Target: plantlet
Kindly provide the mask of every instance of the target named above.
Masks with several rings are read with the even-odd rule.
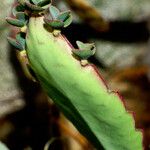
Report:
[[[19,50],[27,53],[26,59],[28,57],[27,63],[34,72],[37,79],[43,88],[69,120],[71,121],[82,134],[86,136],[97,149],[116,150],[143,150],[142,141],[142,132],[136,130],[132,113],[126,111],[123,101],[122,101],[117,92],[110,91],[104,83],[102,78],[95,67],[87,61],[90,56],[94,54],[95,50],[94,44],[87,43],[87,44],[77,41],[78,50],[74,49],[67,39],[61,34],[61,28],[66,27],[71,23],[71,19],[70,12],[64,12],[60,13],[57,8],[46,2],[48,1],[36,0],[19,0],[19,7],[22,8],[15,12],[17,18],[17,13],[23,12],[27,15],[29,19],[23,23],[28,27],[25,34],[21,27],[21,32],[16,37],[16,39],[8,38],[8,41]],[[7,19],[8,22],[18,27],[20,22],[14,23]],[[86,62],[87,63],[83,63],[82,60],[86,60]]]

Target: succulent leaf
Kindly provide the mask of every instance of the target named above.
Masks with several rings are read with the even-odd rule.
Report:
[[[17,13],[20,12],[24,12],[25,8],[25,7],[21,5],[16,5],[18,6],[15,6],[12,10],[13,15],[16,16]]]
[[[58,17],[60,13],[59,8],[58,10],[55,6],[51,5],[50,4],[49,11],[51,15],[52,19],[57,19],[57,17]]]
[[[69,11],[64,12],[60,13],[60,14],[57,18],[57,19],[62,21],[63,23],[64,21],[64,27],[66,27],[70,25],[72,21],[72,19],[71,12]]]
[[[28,8],[33,11],[43,11],[44,9],[45,8],[32,4],[31,3],[26,1],[25,3]]]
[[[55,24],[57,24],[58,24],[57,21],[58,23],[59,21],[58,27],[57,26],[57,25],[56,26],[56,28],[62,28],[62,27],[66,27],[71,24],[72,20],[72,15],[71,17],[70,11],[68,11],[60,13],[60,11],[54,6],[50,5],[49,9],[50,15],[46,17],[48,20],[52,20],[55,22],[51,24],[54,24],[53,28],[54,26],[55,28]]]
[[[67,20],[69,17],[71,13],[70,11],[68,11],[60,13],[58,17],[56,18],[59,20],[63,21],[63,22]]]
[[[95,51],[93,50],[78,50],[74,49],[73,51],[72,49],[73,54],[74,54],[80,58],[81,59],[85,60],[94,55],[95,53]]]
[[[59,37],[54,37],[52,33],[46,30],[43,25],[43,18],[41,17],[36,18],[32,17],[29,23],[28,35],[26,38],[26,45],[28,57],[30,61],[32,67],[37,77],[43,88],[53,100],[64,114],[70,119],[81,133],[87,137],[98,150],[103,149],[102,147],[107,150],[143,150],[142,139],[142,132],[135,130],[135,126],[134,121],[132,115],[127,112],[125,108],[123,103],[116,92],[109,93],[107,88],[104,83],[97,71],[92,65],[88,65],[84,67],[81,66],[79,61],[72,56],[72,46],[70,46],[63,36],[59,35]],[[79,42],[78,43],[79,47],[84,48],[86,46]]]
[[[41,7],[45,6],[46,5],[51,4],[51,0],[44,0],[40,1],[37,5]]]
[[[79,49],[82,50],[94,50],[95,48],[95,44],[93,43],[84,43],[80,41],[76,41],[76,43]]]
[[[16,40],[21,46],[23,51],[24,49],[25,51],[25,33],[18,33],[16,36]]]
[[[72,22],[72,15],[70,14],[68,18],[64,21],[64,27],[68,27]]]
[[[20,20],[9,17],[7,17],[6,20],[9,24],[19,27],[23,27],[25,24],[25,22]]]
[[[64,23],[58,20],[49,20],[45,18],[44,20],[46,24],[47,24],[53,28],[54,28],[58,29],[63,27],[64,25]]]
[[[16,14],[16,18],[19,20],[24,22],[25,24],[28,19],[28,16],[23,12],[19,12],[17,13]]]
[[[7,39],[9,43],[17,49],[19,50],[23,50],[23,49],[22,45],[18,42],[16,42],[18,41],[10,37],[7,38]]]
[[[43,0],[32,0],[32,3],[36,5]]]
[[[72,53],[82,59],[87,59],[96,52],[94,43],[85,43],[77,41],[78,50],[73,48],[69,42],[61,34],[59,28],[66,27],[71,23],[72,17],[69,11],[60,13],[60,11],[54,6],[50,5],[49,9],[50,15],[44,18],[43,12],[48,5],[48,0],[18,0],[19,5],[13,10],[13,14],[18,19],[8,18],[6,19],[8,23],[21,27],[27,27],[27,37],[24,32],[23,28],[21,28],[21,33],[16,34],[16,39],[9,37],[8,38],[9,43],[21,51],[20,55],[24,57],[24,61],[28,67],[29,61],[35,76],[41,84],[43,88],[53,100],[64,114],[68,117],[81,133],[87,137],[98,150],[102,149],[111,150],[143,150],[143,137],[142,132],[136,130],[132,115],[126,111],[124,104],[118,94],[115,92],[110,93],[101,76],[92,64],[83,65],[81,62],[87,62],[87,60],[80,60],[73,56]],[[25,14],[23,11],[31,13],[38,13],[38,15],[31,15],[28,26],[23,26],[27,23]],[[46,30],[45,23],[55,29],[53,30]],[[43,11],[42,14],[38,12]],[[30,67],[28,71],[29,74]],[[46,3],[46,7],[44,7]]]

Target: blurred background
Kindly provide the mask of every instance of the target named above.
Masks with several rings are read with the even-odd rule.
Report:
[[[76,39],[85,42],[95,42],[97,49],[96,54],[88,60],[97,66],[105,79],[110,89],[119,91],[125,100],[127,110],[135,112],[135,122],[137,128],[142,128],[144,133],[144,142],[145,150],[150,150],[150,66],[150,0],[77,0],[53,0],[53,4],[57,6],[61,10],[71,9],[73,16],[73,22],[69,27],[61,32],[67,37],[74,47],[76,47]],[[53,103],[42,90],[39,84],[31,81],[25,77],[22,67],[19,62],[18,56],[14,48],[9,45],[6,38],[9,34],[14,36],[18,29],[11,26],[6,23],[5,18],[7,16],[11,16],[11,10],[16,1],[14,0],[1,0],[0,9],[0,142],[0,150],[72,150],[94,150],[93,146],[87,141],[61,113]]]

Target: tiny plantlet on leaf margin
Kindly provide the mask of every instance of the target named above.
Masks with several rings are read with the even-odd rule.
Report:
[[[78,49],[73,49],[72,51],[75,56],[79,57],[79,58],[81,61],[81,65],[84,66],[88,64],[88,63],[87,59],[95,54],[96,48],[95,49],[95,44],[93,43],[84,43],[80,41],[75,42],[77,43]]]
[[[76,127],[98,150],[143,150],[143,135],[141,131],[136,129],[134,119],[132,113],[127,111],[123,101],[120,97],[117,92],[107,92],[109,91],[103,79],[97,70],[95,66],[89,63],[85,62],[90,56],[94,55],[95,51],[95,45],[92,43],[84,43],[77,41],[78,49],[75,49],[64,36],[60,32],[62,28],[66,28],[70,24],[72,19],[70,11],[60,12],[56,7],[52,5],[50,0],[18,0],[18,5],[13,9],[13,13],[16,18],[7,18],[6,20],[11,24],[22,28],[14,39],[10,37],[8,39],[9,43],[19,50],[20,56],[24,55],[22,59],[25,63],[26,68],[29,68],[29,72],[34,72],[34,75],[44,89],[58,107],[64,114]],[[45,26],[49,26],[49,31]],[[23,30],[24,26],[27,30]]]

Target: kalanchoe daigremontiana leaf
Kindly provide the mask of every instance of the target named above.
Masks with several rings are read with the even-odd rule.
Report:
[[[73,54],[74,54],[80,58],[82,60],[86,60],[90,57],[94,55],[95,51],[87,50],[80,50],[82,51],[78,50],[73,50]]]
[[[51,0],[31,0],[33,4],[34,4],[41,7],[45,6],[51,3]]]
[[[110,93],[108,88],[105,85],[101,77],[93,65],[89,64],[85,66],[81,66],[79,60],[72,56],[72,50],[73,48],[67,40],[60,34],[56,38],[51,31],[45,29],[43,19],[43,17],[31,17],[28,28],[28,36],[26,36],[26,44],[27,54],[30,64],[43,88],[53,100],[64,114],[70,119],[81,133],[87,137],[98,150],[102,149],[101,143],[106,150],[143,150],[142,141],[142,133],[136,130],[134,122],[132,115],[127,112],[122,101],[116,92],[112,92]],[[92,44],[85,44],[81,42],[77,42],[79,49],[84,50],[92,50],[95,46]]]
[[[20,12],[16,13],[16,18],[21,21],[22,21],[26,24],[29,18],[24,12]]]
[[[16,12],[15,16],[16,14],[16,20],[15,18],[7,17],[6,20],[9,24],[19,27],[22,27],[26,25],[28,20],[28,16],[23,12]]]
[[[27,1],[25,3],[28,8],[32,11],[38,11],[39,12],[44,10],[44,8],[33,4]]]
[[[45,23],[49,25],[53,28],[57,28],[55,29],[59,28],[66,27],[70,25],[72,21],[72,17],[70,11],[63,12],[59,13],[61,12],[55,7],[51,5],[49,8],[49,12],[51,13],[44,18]]]
[[[57,19],[62,21],[63,23],[64,21],[64,27],[66,27],[70,25],[72,21],[72,16],[70,11],[65,11],[67,12],[60,13],[60,14],[57,18]]]
[[[13,46],[19,50],[21,49],[22,51],[22,45],[21,47],[20,43],[17,42],[14,38],[8,37],[7,38],[8,42]]]
[[[13,15],[16,16],[17,13],[20,12],[24,12],[25,11],[25,7],[21,5],[16,5],[18,6],[15,6],[12,10]]]
[[[33,4],[37,5],[38,3],[42,1],[43,0],[31,0]]]
[[[66,20],[64,22],[64,27],[67,27],[71,24],[72,20],[72,15],[70,14]]]
[[[19,27],[21,27],[25,26],[25,22],[21,20],[16,19],[9,17],[7,17],[6,20],[9,24]]]
[[[41,1],[37,4],[37,5],[41,7],[45,6],[51,3],[51,0],[43,0]]]
[[[45,6],[51,3],[51,0],[34,0],[28,1],[26,0],[25,3],[25,4],[28,8],[29,9],[32,11],[33,11],[39,12],[44,10],[48,7]]]
[[[74,54],[80,58],[81,59],[85,60],[89,58],[90,57],[95,54],[96,49],[94,43],[85,43],[78,41],[76,42],[79,49],[78,50],[74,49],[72,50],[73,54]]]
[[[116,92],[108,92],[110,91],[104,83],[100,75],[93,65],[89,64],[83,66],[81,62],[86,60],[80,60],[72,55],[73,48],[71,45],[61,33],[57,34],[59,30],[46,30],[44,21],[52,27],[60,28],[70,24],[70,13],[64,12],[58,14],[58,10],[51,6],[51,15],[47,16],[43,21],[46,11],[40,12],[41,7],[39,7],[31,1],[26,0],[25,5],[26,12],[30,15],[31,14],[27,27],[27,36],[23,33],[19,33],[16,37],[16,39],[8,38],[8,41],[14,46],[22,52],[26,54],[25,58],[28,57],[31,67],[42,86],[64,114],[70,119],[81,133],[87,137],[98,150],[102,149],[102,145],[107,150],[142,150],[142,132],[135,130],[135,124],[132,115],[127,112],[122,101]],[[77,44],[79,49],[76,55],[82,59],[86,59],[95,52],[95,48],[94,44],[87,43],[87,44],[77,41]],[[19,14],[15,13],[17,18],[24,20],[23,14]],[[36,16],[32,14],[37,13]],[[36,1],[37,4],[40,1]]]
[[[20,32],[20,34],[19,32],[16,36],[16,40],[18,41],[18,44],[19,42],[22,47],[22,50],[25,50],[25,33]]]
[[[64,25],[65,24],[61,21],[56,20],[52,21],[45,18],[44,19],[45,23],[54,28],[62,28]]]
[[[52,5],[49,7],[49,11],[51,16],[53,20],[57,19],[57,17],[58,17],[60,13],[59,9],[58,9]]]
[[[95,44],[93,43],[84,43],[80,41],[77,41],[76,43],[79,49],[82,50],[95,50]]]
[[[24,33],[20,33],[16,35],[16,39],[9,37],[7,38],[9,43],[17,49],[23,51],[21,50],[25,50],[25,34]]]

